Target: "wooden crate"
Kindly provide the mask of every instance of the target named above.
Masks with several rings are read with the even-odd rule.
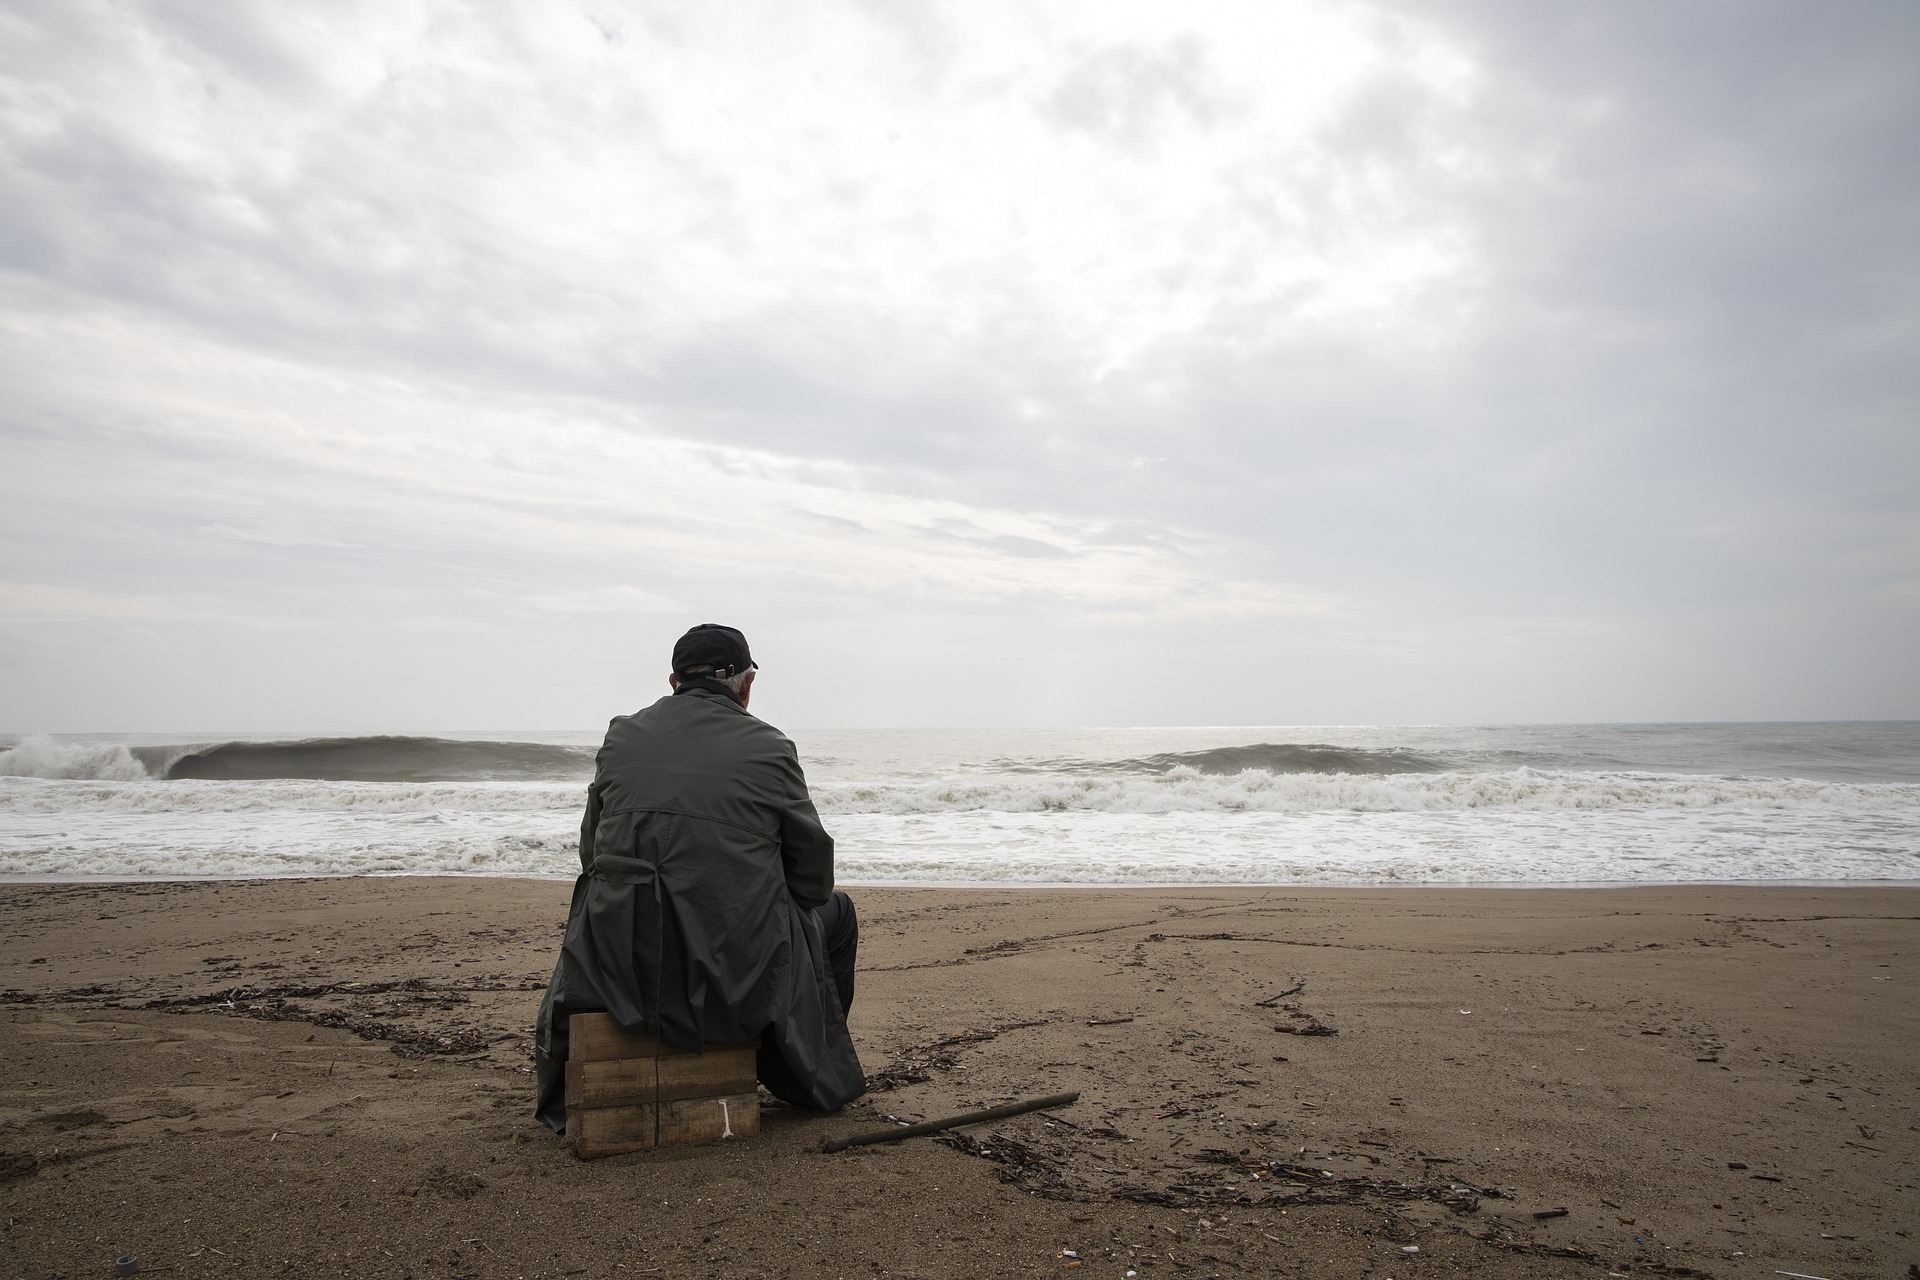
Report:
[[[568,1138],[576,1155],[584,1159],[671,1144],[697,1144],[756,1134],[759,1130],[755,1043],[710,1047],[699,1055],[646,1036],[626,1033],[605,1013],[576,1013],[569,1018],[569,1054],[565,1072]]]

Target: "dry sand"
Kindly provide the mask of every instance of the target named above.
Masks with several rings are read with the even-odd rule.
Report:
[[[475,879],[0,886],[4,1099],[0,1104],[0,1276],[106,1276],[120,1254],[171,1276],[1375,1276],[1807,1275],[1865,1280],[1918,1275],[1920,893],[1845,889],[856,891],[865,929],[854,1031],[875,1092],[827,1118],[769,1105],[758,1140],[580,1163],[530,1118],[529,1027],[562,928],[567,884]],[[1078,1105],[965,1133],[824,1155],[822,1138],[1073,1088]]]

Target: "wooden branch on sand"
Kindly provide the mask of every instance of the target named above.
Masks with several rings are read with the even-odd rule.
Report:
[[[1270,997],[1256,1002],[1256,1007],[1274,1007],[1282,1000],[1289,996],[1297,994],[1303,991],[1306,984],[1306,979],[1302,978],[1296,980],[1293,986]]]
[[[938,1132],[952,1128],[1004,1119],[1029,1112],[1068,1105],[1078,1100],[1080,1094],[1075,1091],[1005,1105],[981,1111],[859,1134],[826,1142],[822,1149],[831,1154],[851,1147],[896,1141]]]

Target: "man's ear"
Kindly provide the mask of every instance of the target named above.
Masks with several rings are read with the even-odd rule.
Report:
[[[747,705],[753,685],[757,675],[757,669],[749,669],[740,689],[740,699],[743,710]]]
[[[670,690],[677,692],[679,684],[676,674],[670,673],[668,677],[668,681]]]

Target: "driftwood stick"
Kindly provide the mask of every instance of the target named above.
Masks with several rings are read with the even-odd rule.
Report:
[[[1272,1007],[1288,996],[1298,994],[1303,991],[1307,981],[1302,978],[1296,980],[1293,986],[1272,996],[1255,1002],[1256,1007]]]
[[[851,1147],[896,1141],[942,1131],[952,1128],[1004,1119],[1033,1111],[1069,1105],[1081,1096],[1075,1091],[1005,1105],[985,1110],[903,1126],[871,1131],[825,1142],[823,1150],[830,1153],[844,1150]]]

